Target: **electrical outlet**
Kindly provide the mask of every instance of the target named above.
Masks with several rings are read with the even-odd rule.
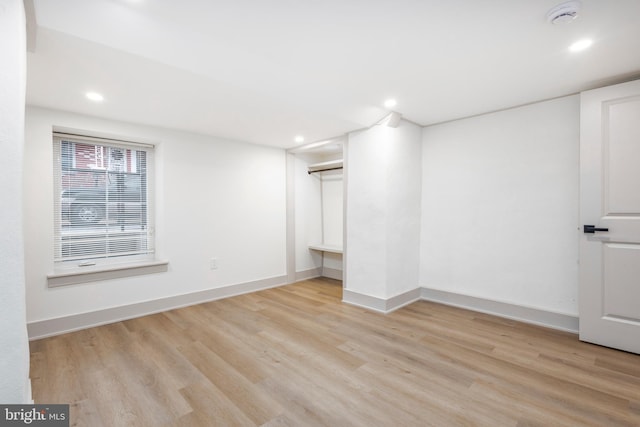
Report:
[[[210,259],[210,269],[213,270],[217,269],[218,267],[218,259],[214,257]]]

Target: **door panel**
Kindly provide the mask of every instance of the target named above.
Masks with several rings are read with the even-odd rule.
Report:
[[[603,315],[609,318],[614,318],[637,322],[640,317],[640,286],[635,286],[640,276],[640,245],[620,244],[613,244],[608,243],[603,244],[604,252],[604,287]]]
[[[581,224],[588,224],[609,230],[591,234],[583,233],[580,243],[580,339],[640,354],[640,81],[636,81],[581,93]]]
[[[640,158],[640,143],[638,143],[638,135],[640,135],[640,97],[632,97],[620,101],[604,103],[603,120],[603,125],[607,125],[604,130],[605,168],[605,180],[607,200],[605,200],[605,209],[608,214],[614,213],[623,214],[640,214],[640,191],[638,191],[638,183],[640,183],[640,168],[637,162]]]

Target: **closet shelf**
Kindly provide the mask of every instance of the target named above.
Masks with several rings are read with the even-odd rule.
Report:
[[[343,168],[343,159],[335,160],[319,163],[313,164],[308,166],[308,174],[319,172],[335,170]]]
[[[340,246],[334,245],[318,244],[314,244],[312,245],[308,245],[309,249],[325,252],[341,254],[343,253],[343,248]]]

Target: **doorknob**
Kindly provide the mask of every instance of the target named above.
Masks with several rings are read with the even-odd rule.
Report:
[[[607,228],[597,228],[593,225],[584,225],[584,233],[593,234],[597,231],[601,231],[606,232],[610,230]]]

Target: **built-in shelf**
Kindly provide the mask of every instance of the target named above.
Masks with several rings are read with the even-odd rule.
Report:
[[[309,245],[309,249],[325,252],[341,254],[343,253],[343,249],[341,246],[333,245],[319,244],[315,244],[313,245]]]

